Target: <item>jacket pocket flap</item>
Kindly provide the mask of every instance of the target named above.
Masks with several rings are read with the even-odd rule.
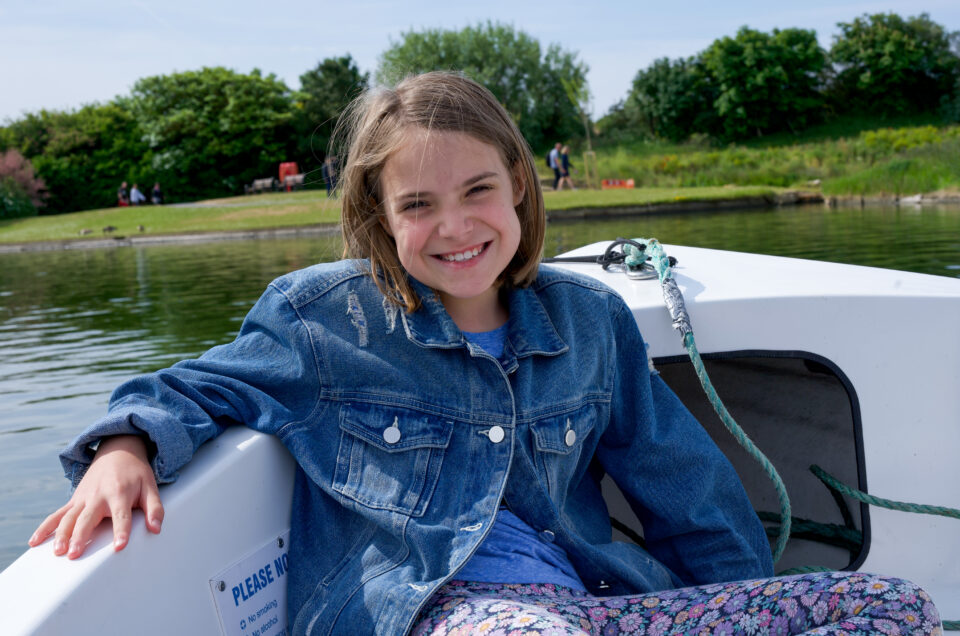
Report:
[[[543,419],[532,424],[532,429],[537,450],[551,453],[568,454],[575,448],[579,448],[595,426],[596,418],[596,413],[594,409],[582,409],[569,414]]]
[[[345,405],[341,410],[340,428],[345,431],[386,452],[394,452],[420,448],[447,448],[453,432],[453,422],[432,415],[397,407],[363,404]]]

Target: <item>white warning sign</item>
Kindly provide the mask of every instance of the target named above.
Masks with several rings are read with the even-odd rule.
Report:
[[[227,636],[283,636],[287,635],[286,602],[286,580],[288,557],[289,532],[286,532],[243,559],[225,569],[210,580],[210,585],[223,633]]]

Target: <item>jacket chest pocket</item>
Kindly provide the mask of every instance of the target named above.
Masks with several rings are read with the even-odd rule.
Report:
[[[562,506],[568,489],[580,472],[585,471],[591,457],[584,457],[596,445],[592,435],[597,419],[596,408],[585,407],[568,414],[539,420],[531,425],[537,467],[548,486],[549,492],[554,501]]]
[[[358,404],[346,404],[341,409],[340,422],[341,436],[332,487],[338,493],[366,507],[393,511],[414,516],[423,516],[438,478],[443,457],[452,435],[453,422],[409,410],[378,405]]]

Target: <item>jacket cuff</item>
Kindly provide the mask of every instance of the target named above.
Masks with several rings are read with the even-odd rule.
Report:
[[[71,482],[73,489],[77,486],[87,472],[99,445],[105,438],[120,435],[138,435],[146,442],[152,469],[158,484],[170,483],[176,480],[179,468],[189,461],[194,449],[192,441],[179,425],[172,425],[161,420],[169,419],[169,415],[157,413],[163,417],[159,420],[150,419],[150,408],[145,409],[141,406],[136,413],[131,409],[118,408],[83,431],[59,456],[65,475]]]

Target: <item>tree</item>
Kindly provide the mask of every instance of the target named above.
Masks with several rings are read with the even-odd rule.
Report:
[[[297,157],[302,170],[307,171],[319,168],[325,156],[334,127],[341,113],[351,100],[368,87],[370,74],[360,72],[350,54],[344,56],[324,59],[313,69],[300,76],[300,91],[296,94],[295,113],[293,124],[296,136]]]
[[[45,186],[43,180],[35,176],[31,163],[16,149],[11,149],[0,153],[0,219],[35,215],[46,197]]]
[[[284,83],[271,74],[264,77],[257,69],[246,75],[219,67],[140,79],[134,86],[131,99],[132,108],[153,156],[152,167],[166,190],[180,200],[242,192],[242,186],[256,178],[276,174],[278,163],[286,159],[292,132],[292,94]]]
[[[379,82],[392,84],[409,74],[437,70],[452,70],[461,71],[490,90],[512,116],[530,145],[538,149],[557,139],[565,139],[577,133],[581,121],[576,108],[568,99],[563,84],[564,80],[578,86],[585,82],[587,66],[576,59],[576,55],[551,44],[544,54],[537,40],[509,26],[489,22],[457,31],[433,29],[403,33],[400,41],[391,45],[382,55],[376,75]]]
[[[795,132],[805,127],[821,116],[824,103],[820,90],[827,58],[824,50],[817,44],[815,31],[799,29],[774,30],[770,35],[743,26],[734,38],[727,37],[717,40],[702,54],[703,62],[718,91],[714,106],[721,121],[724,136],[729,139],[741,139],[789,129]]]
[[[951,49],[951,40],[959,37],[956,32],[950,33],[930,19],[926,13],[905,19],[893,13],[861,16],[849,23],[839,23],[841,34],[835,37],[829,56],[839,71],[832,92],[836,101],[846,110],[863,109],[883,113],[928,112],[936,108],[944,97],[949,98],[960,75],[960,59]]]
[[[715,127],[716,117],[713,104],[716,91],[700,57],[692,57],[687,59],[678,59],[672,62],[666,58],[656,60],[647,69],[638,71],[633,81],[632,88],[622,106],[624,120],[620,123],[647,137],[683,141],[694,133],[711,133]]]
[[[117,185],[123,180],[145,182],[151,178],[149,149],[142,140],[143,135],[126,100],[119,99],[109,104],[91,104],[71,112],[43,111],[29,114],[5,128],[2,145],[16,149],[32,162],[33,168],[45,183],[49,195],[42,213],[49,214],[115,206]]]

